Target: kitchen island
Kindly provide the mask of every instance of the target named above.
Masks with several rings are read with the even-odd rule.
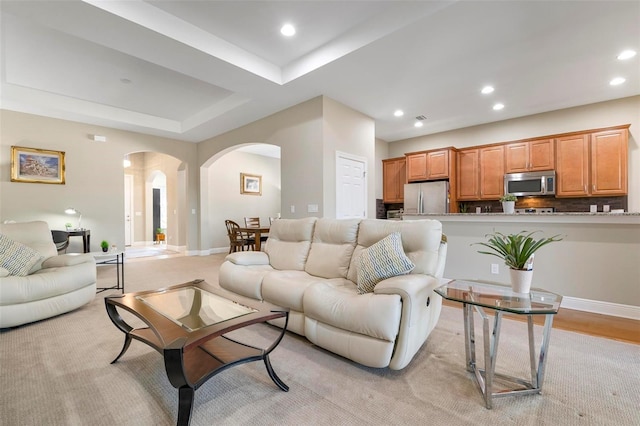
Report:
[[[404,215],[402,220],[435,219],[441,221],[449,244],[444,276],[448,278],[491,281],[509,283],[509,272],[500,259],[477,252],[483,248],[473,243],[486,241],[486,235],[497,231],[505,234],[523,231],[538,231],[539,236],[560,235],[564,240],[545,246],[535,254],[533,285],[563,295],[563,307],[636,319],[640,319],[640,213],[551,213],[541,214],[467,213]],[[491,264],[498,264],[499,274],[491,274]]]

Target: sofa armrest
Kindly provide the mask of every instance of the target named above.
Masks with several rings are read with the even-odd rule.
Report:
[[[433,290],[442,284],[439,279],[429,275],[419,274],[409,274],[389,278],[378,283],[374,290],[374,294],[398,294],[402,301],[402,315],[395,350],[389,365],[390,369],[402,369],[407,365],[426,340],[431,331],[435,326],[440,314],[443,299]]]
[[[49,268],[71,266],[80,264],[85,263],[95,263],[95,258],[91,254],[85,253],[69,253],[50,257],[43,261],[42,268]]]
[[[235,252],[230,254],[226,256],[225,260],[237,265],[249,266],[252,265],[269,265],[269,259],[268,255],[264,252],[258,251],[247,251],[245,252]]]

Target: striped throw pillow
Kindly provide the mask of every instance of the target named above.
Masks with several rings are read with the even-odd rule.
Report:
[[[37,251],[25,245],[15,241],[3,234],[0,234],[0,267],[4,268],[8,271],[10,275],[19,276],[26,276],[34,265],[44,257]]]
[[[399,232],[394,232],[361,252],[357,264],[357,287],[358,293],[362,294],[373,292],[376,284],[381,281],[390,277],[409,273],[415,266],[405,254],[402,246],[401,235]]]

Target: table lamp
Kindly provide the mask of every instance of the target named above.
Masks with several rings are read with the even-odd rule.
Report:
[[[73,215],[78,214],[79,216],[77,229],[81,229],[81,225],[82,213],[74,208],[67,208],[65,211],[66,214]]]

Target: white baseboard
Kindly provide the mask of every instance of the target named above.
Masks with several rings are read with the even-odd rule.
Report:
[[[228,253],[229,249],[228,247],[223,247],[221,248],[214,248],[203,250],[197,250],[185,251],[185,255],[188,256],[207,256],[213,254],[224,253]]]
[[[561,307],[576,310],[631,319],[636,320],[640,320],[640,306],[626,305],[607,302],[570,297],[563,297]]]

